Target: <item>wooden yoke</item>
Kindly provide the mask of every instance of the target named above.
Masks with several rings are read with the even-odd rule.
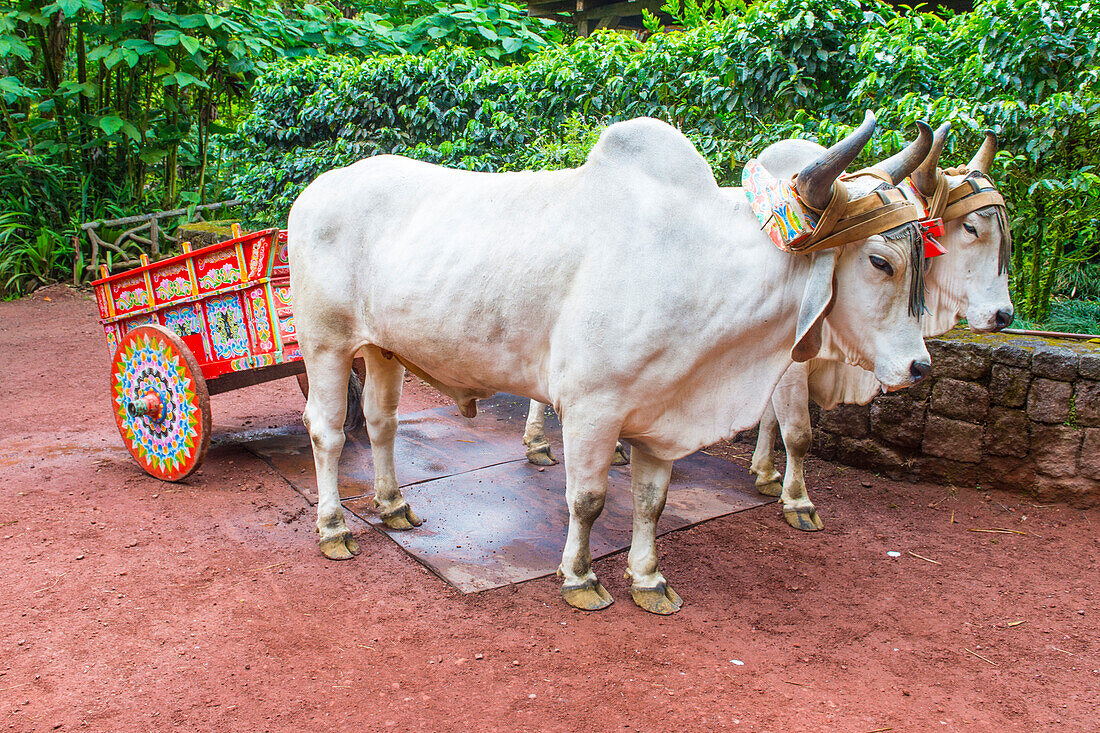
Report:
[[[818,222],[810,236],[805,240],[791,247],[792,251],[804,254],[828,248],[841,246],[922,219],[922,212],[899,191],[893,187],[892,181],[886,173],[873,168],[867,168],[850,175],[846,173],[834,182],[830,203],[822,210],[816,209],[800,198],[800,204],[818,215]],[[890,184],[890,188],[877,190],[850,202],[844,181],[851,180],[861,176],[871,176]]]

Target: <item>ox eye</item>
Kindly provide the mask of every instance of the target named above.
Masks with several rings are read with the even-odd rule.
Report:
[[[963,226],[966,231],[970,234],[974,236],[977,234],[976,229],[972,224],[968,223],[964,223]]]
[[[885,259],[876,255],[871,255],[869,258],[871,263],[875,268],[884,272],[891,277],[894,275],[894,270],[891,264]]]

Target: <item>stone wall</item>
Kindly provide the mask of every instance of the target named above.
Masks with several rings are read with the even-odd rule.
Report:
[[[1100,505],[1100,344],[1083,341],[1059,340],[1004,334],[980,335],[957,328],[940,338],[927,341],[933,364],[932,377],[913,389],[879,396],[868,406],[843,405],[831,411],[815,411],[814,452],[825,459],[878,470],[893,478],[928,479],[958,486],[998,487],[1027,492],[1041,499],[1062,499],[1081,506]]]

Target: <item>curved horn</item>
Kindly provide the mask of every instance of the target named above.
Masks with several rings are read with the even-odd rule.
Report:
[[[935,130],[930,150],[921,164],[911,173],[913,182],[920,193],[925,196],[931,196],[935,193],[936,181],[936,172],[946,139],[951,128],[951,122],[945,122]]]
[[[899,184],[925,160],[933,141],[933,134],[931,128],[922,121],[917,121],[918,137],[898,153],[873,166],[889,175],[894,185]]]
[[[991,131],[986,131],[985,135],[985,139],[977,152],[966,167],[971,171],[978,171],[984,174],[988,175],[991,169],[994,158],[997,148],[997,137],[995,133]]]
[[[796,184],[799,197],[815,209],[824,209],[831,199],[833,183],[850,163],[858,156],[872,135],[876,124],[875,114],[868,110],[862,123],[854,132],[830,148],[816,160],[797,173]]]

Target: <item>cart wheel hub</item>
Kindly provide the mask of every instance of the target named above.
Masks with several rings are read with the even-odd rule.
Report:
[[[131,417],[146,416],[155,421],[160,421],[163,411],[160,397],[154,392],[150,391],[134,402],[130,402],[127,406],[127,410]]]

